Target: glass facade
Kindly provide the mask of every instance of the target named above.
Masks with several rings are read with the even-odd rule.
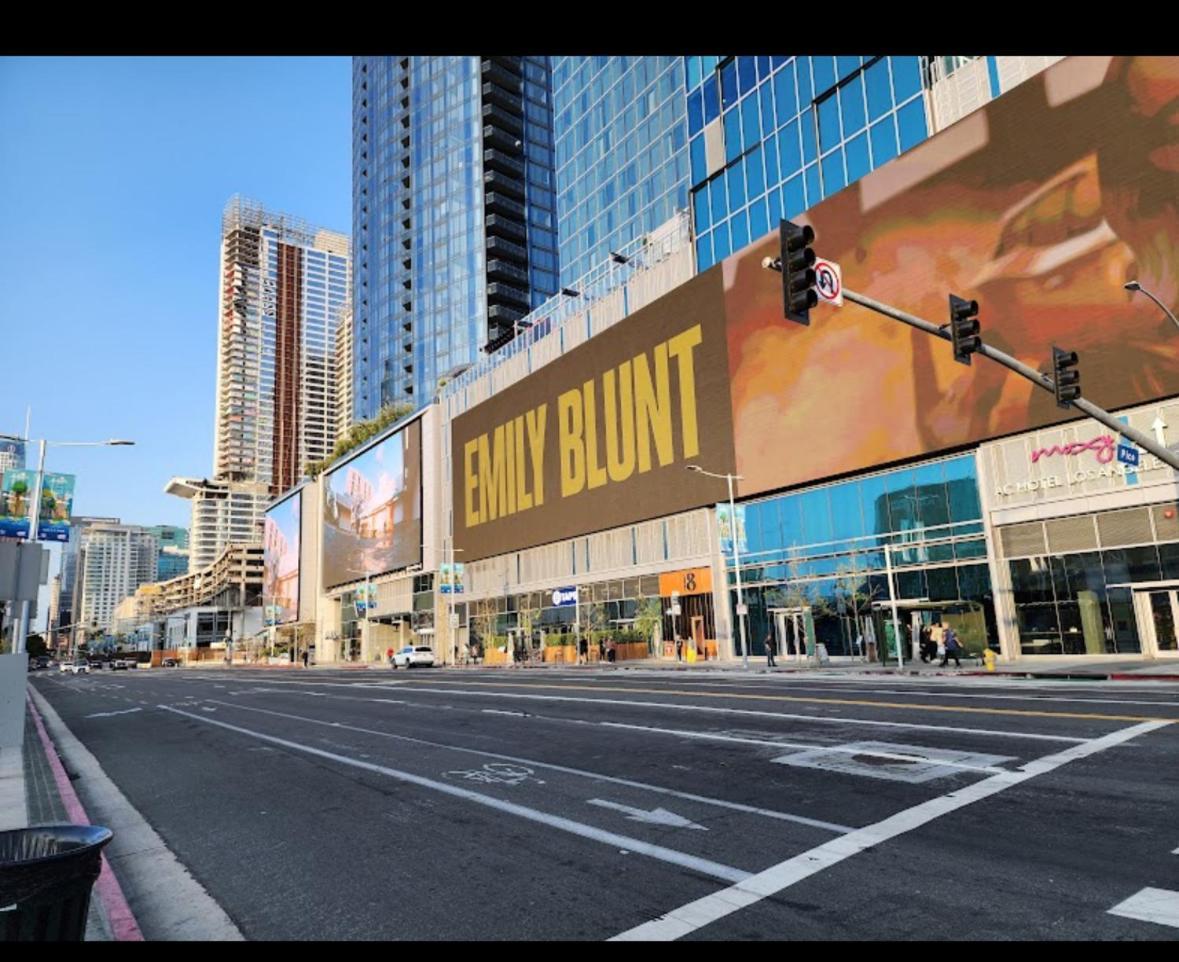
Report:
[[[353,408],[356,419],[372,418],[383,406],[397,402],[425,403],[433,397],[439,378],[475,361],[488,339],[487,221],[484,204],[487,179],[512,180],[512,175],[484,170],[489,154],[514,171],[518,162],[483,140],[489,111],[504,113],[519,139],[506,153],[524,151],[520,199],[500,194],[500,201],[526,220],[504,245],[524,249],[527,266],[514,282],[523,300],[519,314],[556,292],[556,253],[549,69],[547,57],[523,58],[519,88],[520,114],[485,99],[485,62],[479,57],[430,57],[357,57],[353,63],[353,218],[355,247]]]
[[[746,540],[740,552],[751,654],[764,654],[764,638],[774,632],[783,653],[794,653],[796,642],[825,645],[829,655],[866,655],[868,641],[891,644],[891,602],[894,590],[903,630],[940,621],[955,626],[968,650],[999,649],[974,455],[970,454],[744,504]],[[726,557],[730,586],[736,585],[731,555]],[[893,568],[893,590],[889,586],[888,567]]]
[[[737,57],[694,56],[684,58],[692,199],[698,270],[704,270],[773,229],[782,217],[792,218],[924,140],[929,135],[920,57],[823,56],[802,57],[741,56]]]
[[[610,252],[657,228],[687,207],[689,179],[684,84],[684,60],[680,57],[573,56],[553,58],[553,91],[559,248],[561,285],[568,286],[610,257]]]

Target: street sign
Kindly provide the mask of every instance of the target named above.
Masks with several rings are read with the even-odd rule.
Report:
[[[738,616],[746,616],[748,613],[748,606],[744,604],[739,604],[736,608],[736,612]]]
[[[1134,467],[1139,466],[1139,452],[1137,448],[1130,445],[1120,443],[1117,447],[1117,458],[1118,462]]]
[[[817,258],[813,267],[816,277],[815,290],[820,300],[835,307],[841,307],[843,303],[841,269],[838,263]]]

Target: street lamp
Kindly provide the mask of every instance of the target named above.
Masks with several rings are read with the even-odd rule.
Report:
[[[1157,305],[1169,318],[1179,328],[1179,321],[1171,310],[1154,294],[1142,286],[1139,281],[1133,280],[1124,284],[1124,288],[1132,293],[1139,292],[1145,295]]]
[[[452,533],[450,539],[450,584],[448,594],[449,609],[448,620],[449,631],[452,643],[452,650],[453,664],[457,666],[458,662],[457,641],[458,619],[456,613],[455,597],[456,589],[462,583],[456,579],[457,573],[456,569],[455,554],[464,552],[464,549],[458,549],[454,547],[454,538]]]
[[[104,441],[82,442],[63,442],[40,439],[38,465],[33,492],[33,496],[30,500],[30,529],[28,540],[30,544],[36,544],[37,540],[42,489],[44,482],[44,471],[46,450],[47,446],[61,447],[70,446],[132,446],[136,442],[123,439],[109,439]],[[17,654],[23,653],[26,649],[29,624],[29,601],[22,601],[18,635],[13,641],[13,652]],[[31,439],[0,433],[0,439],[19,441],[28,443]]]
[[[733,480],[743,480],[742,476],[729,473],[721,474],[710,472],[695,464],[688,464],[687,470],[713,478],[727,480],[730,511],[730,522],[734,569],[736,576],[737,600],[737,617],[741,639],[743,668],[749,668],[746,624],[746,607],[744,603],[738,544],[733,486]]]

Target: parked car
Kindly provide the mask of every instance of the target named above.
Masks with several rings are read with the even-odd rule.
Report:
[[[61,666],[61,671],[74,674],[87,673],[91,672],[89,662],[82,660],[77,660],[72,662],[63,662]]]
[[[400,667],[411,668],[417,666],[431,667],[435,665],[435,657],[432,648],[425,646],[406,646],[394,654],[393,663],[394,668]]]
[[[91,670],[100,670],[106,667],[105,663],[103,661],[95,659],[91,659],[89,663]]]
[[[180,662],[177,658],[169,657],[162,660],[162,667],[168,668],[169,667],[180,667]]]
[[[137,667],[137,663],[135,659],[125,658],[119,658],[111,661],[111,670],[126,670]]]

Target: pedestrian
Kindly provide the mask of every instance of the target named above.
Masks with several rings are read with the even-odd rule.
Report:
[[[395,665],[393,659],[394,657],[394,651],[391,647],[386,650],[387,663],[391,666]]]
[[[599,662],[606,661],[606,650],[604,638],[599,637],[598,642],[598,648]]]
[[[676,658],[677,662],[683,662],[683,653],[684,643],[682,637],[676,634],[675,639],[675,644]]]
[[[777,652],[777,643],[772,631],[767,634],[764,642],[767,659],[767,667],[770,668],[776,667],[775,656]]]
[[[923,624],[919,631],[919,650],[920,658],[923,663],[929,663],[931,660],[930,651],[931,633],[929,625]]]
[[[945,652],[942,660],[940,664],[941,667],[946,667],[949,658],[953,658],[957,667],[960,668],[961,664],[959,658],[961,647],[956,631],[951,627],[947,627],[944,634],[944,640]]]
[[[614,663],[616,659],[616,641],[612,638],[606,642],[606,652],[608,663]]]
[[[302,658],[303,666],[305,669],[308,667],[309,659],[309,650],[304,650],[302,654]]]
[[[931,662],[944,652],[944,637],[945,629],[940,621],[934,623],[930,629],[929,653]]]

